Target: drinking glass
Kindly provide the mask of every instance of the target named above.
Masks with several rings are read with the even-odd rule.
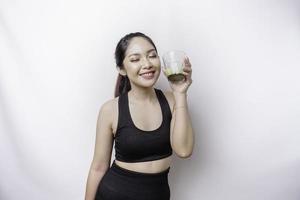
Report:
[[[162,57],[164,65],[163,67],[166,73],[167,79],[173,82],[175,82],[180,81],[185,79],[185,75],[183,73],[184,62],[185,54],[183,51],[176,50],[172,50],[165,53]]]

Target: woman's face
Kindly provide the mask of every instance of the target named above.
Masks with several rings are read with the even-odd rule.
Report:
[[[123,61],[123,65],[125,69],[124,69],[122,74],[126,74],[130,80],[131,84],[136,84],[134,85],[145,87],[149,87],[153,86],[159,77],[161,68],[161,65],[159,57],[153,45],[142,37],[136,37],[132,38],[127,49],[125,53],[125,57]]]

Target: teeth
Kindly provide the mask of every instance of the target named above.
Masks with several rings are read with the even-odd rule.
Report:
[[[149,76],[153,74],[155,72],[151,72],[149,73],[145,73],[141,75],[145,75]]]

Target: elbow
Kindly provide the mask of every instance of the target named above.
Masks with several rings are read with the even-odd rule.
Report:
[[[191,157],[192,153],[192,151],[188,152],[181,152],[177,153],[178,157],[183,158],[187,158]]]
[[[92,164],[90,168],[91,171],[96,172],[103,172],[108,171],[106,170],[110,167],[109,166],[106,162],[105,164],[100,163],[102,164],[97,163],[99,164],[93,163]]]

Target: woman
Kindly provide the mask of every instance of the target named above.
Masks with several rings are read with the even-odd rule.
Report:
[[[143,33],[138,32],[125,35],[118,43],[115,52],[116,65],[119,75],[115,91],[115,98],[106,102],[102,105],[98,116],[95,147],[93,160],[90,169],[87,182],[85,198],[87,200],[170,200],[170,191],[168,177],[173,149],[179,157],[186,158],[192,154],[194,142],[194,136],[187,106],[187,90],[192,82],[191,75],[192,71],[190,61],[185,57],[184,75],[186,80],[175,83],[169,82],[172,91],[163,92],[153,87],[160,75],[161,65],[156,47],[151,39]],[[110,167],[113,140],[115,143],[115,159]]]

